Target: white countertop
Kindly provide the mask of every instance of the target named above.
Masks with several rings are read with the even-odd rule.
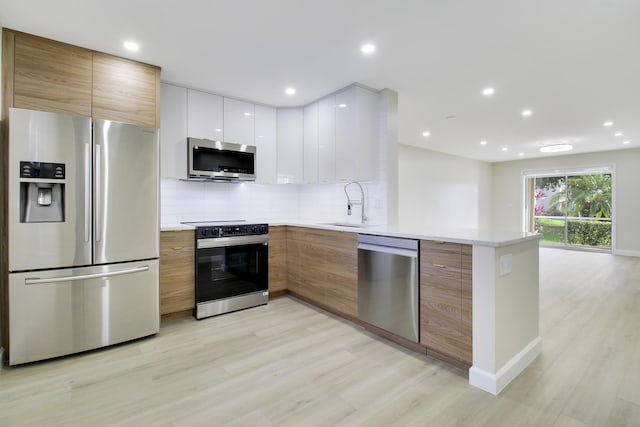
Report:
[[[271,220],[267,221],[251,220],[246,223],[258,223],[265,222],[272,226],[296,226],[330,230],[352,232],[363,234],[378,235],[424,240],[432,240],[474,245],[496,247],[507,246],[525,241],[541,239],[542,235],[533,233],[495,230],[463,229],[445,229],[426,226],[404,225],[374,225],[362,227],[331,225],[331,221],[325,220]],[[193,230],[193,225],[177,224],[165,224],[161,225],[161,231],[170,231]]]

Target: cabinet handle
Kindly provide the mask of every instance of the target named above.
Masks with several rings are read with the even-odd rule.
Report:
[[[182,247],[174,247],[171,249],[177,251],[179,250],[183,250],[184,248],[184,246],[180,246]]]
[[[434,262],[433,266],[439,268],[446,268],[446,265],[440,264],[435,264]]]

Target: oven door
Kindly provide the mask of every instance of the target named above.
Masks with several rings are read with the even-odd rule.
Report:
[[[250,236],[197,240],[196,256],[195,289],[196,304],[235,297],[248,294],[266,292],[268,288],[268,234],[258,236]]]

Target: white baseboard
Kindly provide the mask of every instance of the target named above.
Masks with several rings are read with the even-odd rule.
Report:
[[[515,378],[541,353],[542,341],[538,336],[525,347],[494,374],[473,366],[469,370],[469,384],[495,395],[499,394],[511,381]]]
[[[613,251],[614,256],[615,255],[623,256],[640,257],[640,251],[619,250],[618,250]]]

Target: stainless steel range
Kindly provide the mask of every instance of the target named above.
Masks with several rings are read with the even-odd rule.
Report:
[[[268,303],[268,225],[243,223],[239,221],[213,222],[198,222],[184,223],[195,226],[196,249],[195,258],[195,290],[196,306],[193,317],[199,319],[256,306]]]

